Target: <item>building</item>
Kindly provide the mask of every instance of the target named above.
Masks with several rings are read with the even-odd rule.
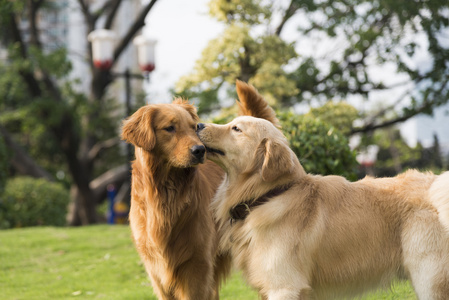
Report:
[[[88,33],[86,23],[78,0],[48,0],[45,4],[39,11],[37,18],[40,39],[44,50],[49,52],[59,48],[67,48],[68,58],[72,64],[72,71],[69,78],[76,82],[75,87],[79,92],[89,94],[91,77],[90,70],[90,64],[88,56],[89,46],[87,39]],[[140,0],[131,0],[129,1],[124,1],[119,8],[112,29],[117,35],[117,41],[124,35],[142,7]],[[131,72],[140,73],[137,61],[136,49],[132,46],[127,48],[116,63],[113,71],[118,73],[123,72],[127,67]],[[125,96],[125,84],[123,80],[117,79],[107,92],[124,102]],[[31,30],[26,11],[24,13],[19,24],[24,41],[28,42],[31,38]],[[97,10],[104,4],[106,0],[90,0],[91,11]],[[0,45],[0,59],[7,60],[7,55],[6,48]],[[132,82],[134,90],[141,90],[143,85],[139,82]],[[101,25],[105,20],[99,19],[98,24]]]
[[[79,84],[78,88],[83,92],[88,93],[91,78],[90,73],[90,63],[88,60],[87,53],[89,45],[87,38],[88,33],[83,14],[77,0],[64,0],[68,3],[65,10],[68,19],[67,40],[67,47],[69,59],[73,65],[73,70],[70,78],[79,80]],[[124,1],[117,12],[112,30],[116,33],[117,41],[124,35],[133,21],[135,16],[139,13],[142,6],[140,0]],[[131,72],[140,73],[137,61],[136,49],[132,46],[126,48],[119,60],[115,65],[113,71],[116,73],[124,72],[128,67]],[[117,79],[109,89],[109,93],[123,102],[125,102],[125,84],[123,80]],[[106,0],[91,0],[92,10],[98,9]],[[134,91],[142,88],[141,82],[131,82]],[[105,21],[100,19],[99,24]]]

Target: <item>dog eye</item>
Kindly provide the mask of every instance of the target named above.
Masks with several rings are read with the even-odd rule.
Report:
[[[175,131],[175,127],[173,126],[169,126],[165,128],[162,128],[166,131],[171,133]]]
[[[233,130],[237,132],[241,132],[241,131],[237,126],[233,126],[232,129]]]

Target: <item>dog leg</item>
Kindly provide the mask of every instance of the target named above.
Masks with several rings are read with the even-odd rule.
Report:
[[[449,271],[446,263],[446,266],[439,264],[443,261],[433,258],[429,258],[422,261],[419,268],[418,268],[411,273],[411,280],[418,299],[423,300],[444,300],[448,299],[449,293]]]
[[[440,300],[447,299],[449,295],[449,264],[446,264],[446,266],[438,275],[434,276],[434,279],[432,287],[433,299]]]
[[[178,280],[174,294],[178,300],[207,300],[216,299],[214,296],[212,266],[209,261],[199,260],[191,260],[185,263],[182,270],[178,270],[179,274]]]
[[[268,295],[267,299],[270,300],[308,300],[309,298],[309,293],[310,289],[295,290],[287,289],[280,289],[276,290],[269,290],[267,294]]]
[[[272,290],[268,291],[268,300],[297,300],[299,297],[299,292],[297,291],[285,289],[281,289],[279,290]]]
[[[165,289],[157,276],[153,276],[150,272],[151,283],[152,281],[153,290],[157,297],[161,300],[175,300],[174,296]]]
[[[449,239],[445,231],[434,214],[426,211],[420,211],[415,214],[415,218],[409,220],[409,226],[403,237],[404,265],[408,273],[415,291],[419,300],[440,300],[449,299]]]

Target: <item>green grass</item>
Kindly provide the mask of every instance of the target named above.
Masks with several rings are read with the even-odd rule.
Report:
[[[0,299],[21,299],[25,300],[40,299],[157,299],[152,292],[151,286],[131,240],[129,226],[110,226],[102,225],[89,227],[73,228],[33,228],[6,230],[0,231]],[[257,299],[256,293],[246,286],[239,274],[235,273],[227,282],[220,292],[221,299],[236,300],[250,300]],[[410,286],[406,282],[394,286],[391,291],[373,294],[363,298],[365,300],[392,299],[416,299]]]

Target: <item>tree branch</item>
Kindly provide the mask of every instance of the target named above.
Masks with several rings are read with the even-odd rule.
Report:
[[[98,10],[93,13],[92,12],[92,16],[95,21],[96,22],[105,12],[111,8],[113,2],[117,0],[108,0],[103,3],[102,7],[98,9]]]
[[[449,82],[449,77],[446,78],[438,90],[434,91],[434,94],[443,97],[444,101],[443,102],[437,98],[435,98],[432,100],[424,100],[422,104],[419,108],[407,111],[403,115],[393,119],[385,121],[381,123],[375,124],[375,120],[378,118],[371,118],[371,121],[366,125],[362,127],[356,128],[351,129],[350,134],[371,132],[377,129],[388,127],[395,124],[405,121],[417,115],[427,111],[431,110],[440,105],[447,103],[447,90],[445,94],[443,94],[444,90],[446,89]],[[376,117],[380,117],[382,112],[385,113],[389,110],[386,109],[375,115]],[[420,77],[415,81],[417,83],[426,78]],[[396,104],[401,102],[402,100],[400,97]],[[408,93],[404,92],[404,97]]]
[[[111,3],[112,8],[107,17],[104,28],[106,29],[110,29],[111,28],[115,17],[122,0],[114,0],[112,4]]]
[[[10,29],[14,43],[18,45],[19,51],[21,58],[25,60],[28,59],[27,47],[26,47],[24,42],[16,20],[16,15],[12,15],[10,18]],[[38,82],[32,73],[24,70],[18,71],[25,81],[29,91],[32,96],[37,97],[41,96],[42,92]]]
[[[5,141],[6,145],[11,151],[13,153],[13,157],[11,158],[10,162],[12,166],[19,174],[33,177],[38,178],[44,178],[50,181],[54,181],[53,176],[37,164],[26,152],[26,151],[15,142],[8,131],[4,127],[0,125],[0,133],[3,137]]]
[[[285,24],[295,13],[299,8],[297,1],[293,0],[291,0],[290,4],[286,11],[282,19],[275,32],[276,35],[279,37]]]
[[[86,0],[78,0],[78,2],[80,6],[84,17],[87,24],[87,31],[88,33],[94,30],[97,17],[95,17],[91,14],[89,5],[84,1]]]
[[[37,48],[42,52],[42,44],[40,40],[38,26],[38,19],[36,18],[38,11],[41,7],[45,0],[40,0],[38,1],[31,1],[30,7],[29,18],[29,23],[31,35],[30,44]],[[45,85],[46,90],[50,92],[56,101],[61,101],[61,95],[59,90],[49,75],[45,70],[41,68],[42,80]]]
[[[124,164],[113,169],[109,170],[90,182],[90,187],[92,190],[97,203],[101,203],[99,202],[106,197],[107,189],[108,184],[114,184],[116,187],[121,186],[125,182],[129,180],[131,174],[128,164]]]
[[[92,161],[93,160],[98,156],[101,151],[105,149],[110,148],[116,145],[120,142],[120,138],[116,137],[109,139],[98,143],[93,146],[90,150],[88,154],[88,159]]]
[[[158,0],[151,0],[151,2],[144,8],[131,26],[126,34],[119,43],[117,47],[116,47],[114,51],[114,55],[113,64],[115,64],[126,47],[127,47],[131,40],[135,35],[145,24],[145,19],[147,15],[157,1]]]
[[[378,129],[388,127],[398,123],[403,122],[427,110],[433,106],[433,102],[428,102],[418,109],[408,114],[405,114],[399,117],[376,124],[372,123],[370,123],[362,127],[356,128],[351,129],[350,134],[351,135],[358,133],[364,133],[371,132]]]
[[[40,48],[41,44],[37,28],[37,18],[36,20],[37,13],[44,1],[42,0],[38,0],[40,1],[30,1],[30,7],[28,19],[29,19],[30,28],[31,36],[30,40],[30,44],[34,45]]]
[[[87,16],[91,16],[89,8],[89,5],[83,0],[78,0],[78,2],[80,6],[84,16],[87,17]]]

